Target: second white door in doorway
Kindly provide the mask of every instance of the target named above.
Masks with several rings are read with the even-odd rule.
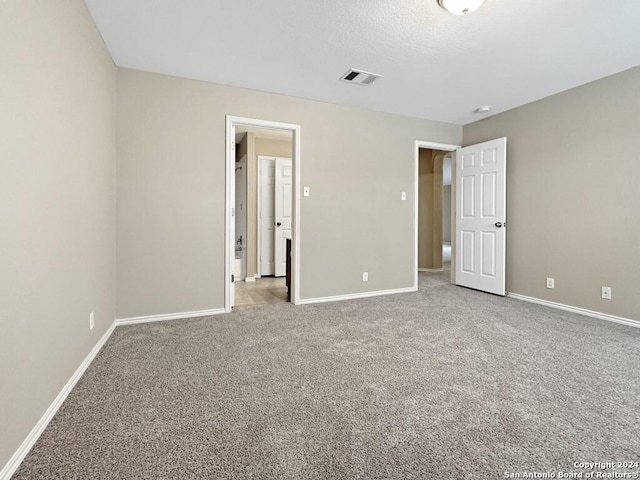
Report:
[[[260,233],[259,252],[260,276],[284,276],[286,272],[286,238],[291,236],[292,210],[292,160],[287,158],[260,157],[259,162],[260,202],[259,214],[260,222]]]
[[[292,220],[292,163],[291,159],[277,158],[275,162],[275,236],[274,244],[275,250],[275,275],[278,277],[285,276],[286,272],[286,239],[291,238]]]
[[[258,247],[259,251],[260,273],[261,276],[275,275],[274,235],[275,223],[275,207],[274,203],[275,193],[275,158],[265,158],[261,157],[259,165],[260,197],[260,206],[259,210],[260,222],[260,241]]]

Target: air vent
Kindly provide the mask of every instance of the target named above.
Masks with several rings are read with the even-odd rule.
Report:
[[[371,85],[379,78],[381,78],[381,75],[373,73],[355,69],[351,69],[344,74],[339,80],[358,85],[367,86]]]

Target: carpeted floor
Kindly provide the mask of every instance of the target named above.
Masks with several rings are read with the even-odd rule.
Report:
[[[271,305],[208,318],[162,322],[117,328],[15,475],[14,479],[198,479],[496,479],[523,472],[613,472],[609,469],[586,470],[573,462],[640,461],[640,329],[628,327],[449,285],[445,275],[421,274],[418,293],[296,307],[289,304]]]

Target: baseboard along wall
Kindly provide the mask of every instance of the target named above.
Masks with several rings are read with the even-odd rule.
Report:
[[[605,320],[638,328],[640,328],[640,321],[616,316],[594,311],[572,306],[549,301],[544,300],[515,293],[509,292],[507,295],[508,297],[528,302],[542,305],[582,315],[594,318]]]
[[[154,315],[117,319],[115,322],[117,326],[136,324],[153,322],[180,319],[193,318],[216,315],[226,313],[223,307],[222,309],[215,309],[167,314]]]
[[[417,290],[417,286],[414,287],[377,291],[366,292],[351,294],[311,298],[299,300],[298,304],[309,304],[330,302],[364,298],[392,294],[416,292]]]

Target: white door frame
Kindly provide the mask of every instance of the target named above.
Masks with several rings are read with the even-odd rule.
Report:
[[[241,125],[250,127],[267,128],[291,132],[293,144],[293,156],[292,160],[293,172],[293,206],[292,247],[291,297],[292,303],[297,305],[299,301],[300,283],[300,196],[300,151],[301,125],[227,115],[226,120],[225,143],[225,161],[226,167],[225,196],[225,260],[224,275],[225,295],[224,304],[225,312],[231,312],[231,277],[235,255],[234,243],[235,239],[231,238],[231,231],[230,224],[233,219],[232,210],[235,200],[231,198],[232,184],[235,180],[235,160],[231,154],[231,145],[235,143],[235,138],[231,138],[233,127]]]
[[[418,240],[419,216],[418,217],[419,195],[419,152],[420,148],[424,148],[437,150],[454,152],[461,147],[460,145],[436,143],[437,142],[415,140],[415,183],[414,187],[415,191],[414,206],[414,225],[415,239],[414,286],[417,290],[418,284],[418,249],[419,245]],[[452,199],[451,216],[452,221],[451,228],[455,232],[455,205],[453,201],[455,198],[455,152],[452,156],[452,182],[451,195]],[[456,242],[455,235],[451,235],[451,249],[452,253],[451,266],[451,283],[454,283],[455,263],[454,255],[456,246]]]

